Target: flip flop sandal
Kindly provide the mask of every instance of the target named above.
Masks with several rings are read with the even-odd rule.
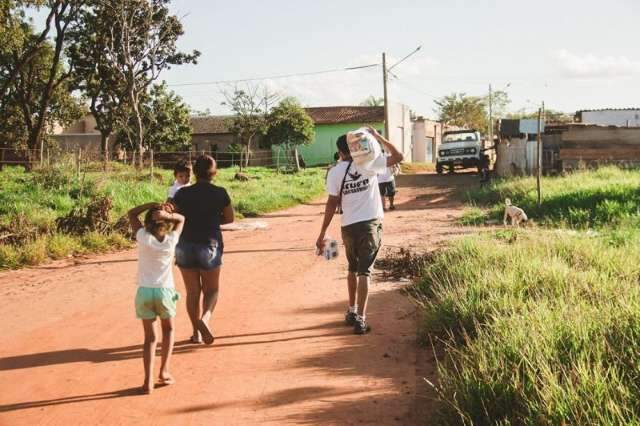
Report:
[[[205,344],[209,345],[213,344],[213,343],[215,339],[213,335],[205,322],[201,320],[197,320],[199,321],[196,324],[197,330],[201,333],[203,340]]]
[[[160,378],[160,384],[164,386],[167,386],[175,384],[176,382],[174,378],[164,379]]]
[[[195,336],[192,335],[189,340],[191,344],[202,344],[203,342],[203,341]]]

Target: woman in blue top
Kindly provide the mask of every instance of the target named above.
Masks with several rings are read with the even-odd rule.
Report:
[[[187,292],[186,303],[188,314],[193,327],[192,343],[201,343],[212,344],[215,338],[208,325],[218,299],[220,275],[224,246],[220,225],[234,222],[234,213],[229,195],[224,188],[211,184],[217,170],[215,161],[211,156],[203,155],[196,159],[193,170],[196,177],[196,184],[181,188],[175,195],[173,201],[178,211],[185,216],[185,225],[176,249],[176,263],[180,269]],[[202,311],[200,305],[201,292],[203,296]]]

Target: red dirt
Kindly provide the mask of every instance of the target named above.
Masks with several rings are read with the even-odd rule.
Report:
[[[369,321],[374,329],[368,336],[356,336],[343,324],[346,296],[344,255],[331,263],[313,255],[313,246],[320,223],[323,206],[318,202],[265,216],[269,230],[227,233],[220,301],[212,323],[217,339],[211,347],[186,344],[190,329],[182,298],[177,317],[177,341],[172,370],[178,384],[158,389],[150,396],[135,394],[142,381],[141,341],[143,331],[133,312],[136,264],[133,250],[0,274],[0,311],[2,315],[3,343],[0,347],[0,425],[146,424],[412,424],[429,423],[428,403],[430,395],[425,392],[422,377],[433,377],[434,367],[430,351],[416,346],[416,308],[400,291],[404,283],[375,281],[369,305]],[[413,245],[430,247],[451,236],[465,232],[454,224],[461,210],[459,203],[450,198],[452,185],[465,186],[476,180],[469,176],[404,176],[405,187],[400,188],[399,209],[386,217],[384,242],[388,247]],[[176,270],[176,286],[184,294],[182,279]],[[331,235],[339,236],[338,220],[334,220]]]

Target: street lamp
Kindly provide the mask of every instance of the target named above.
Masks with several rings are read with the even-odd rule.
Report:
[[[385,137],[390,139],[389,128],[389,116],[388,93],[387,87],[388,79],[388,74],[390,70],[397,66],[416,53],[423,47],[420,45],[413,51],[404,57],[393,65],[387,69],[386,64],[386,53],[383,52],[382,56],[383,78],[384,104],[384,118],[385,122],[384,125]]]

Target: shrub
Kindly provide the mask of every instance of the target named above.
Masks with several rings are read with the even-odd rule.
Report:
[[[20,251],[21,255],[21,262],[28,265],[37,265],[44,262],[48,258],[47,247],[47,242],[45,237],[40,237],[27,243],[22,246]]]
[[[0,269],[11,269],[19,267],[21,263],[21,258],[19,250],[15,246],[6,244],[0,244]]]
[[[77,239],[70,235],[57,233],[50,237],[47,244],[47,251],[50,257],[54,259],[63,259],[79,251],[80,245]]]

